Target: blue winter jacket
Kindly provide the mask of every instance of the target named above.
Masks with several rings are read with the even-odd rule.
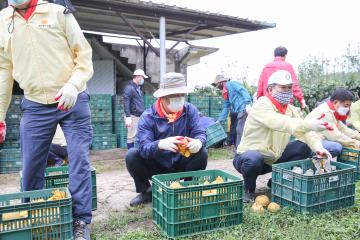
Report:
[[[234,112],[239,113],[244,111],[246,106],[246,105],[251,104],[252,100],[252,99],[248,91],[240,82],[231,80],[233,81],[230,81],[226,82],[226,87],[228,91],[228,99],[224,103],[223,109],[218,118],[219,121],[223,121],[227,119],[229,112],[229,108],[231,108],[231,111]]]
[[[162,166],[167,169],[172,169],[175,163],[184,158],[180,153],[174,153],[170,151],[158,149],[159,140],[174,136],[186,136],[191,138],[198,139],[202,142],[203,147],[205,147],[206,139],[205,128],[199,123],[200,117],[197,108],[193,105],[186,102],[184,106],[184,110],[180,118],[173,123],[168,123],[168,120],[159,116],[155,108],[155,104],[154,104],[142,114],[139,120],[137,136],[139,144],[139,152],[142,158],[149,159],[153,159]]]

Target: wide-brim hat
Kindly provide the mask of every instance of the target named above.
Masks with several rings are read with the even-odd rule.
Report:
[[[142,69],[138,69],[134,71],[133,76],[142,76],[144,78],[149,78]]]
[[[187,87],[186,81],[184,75],[180,73],[171,72],[169,73],[164,74],[158,90],[154,92],[153,96],[157,98],[158,98],[170,95],[179,94],[186,94],[192,92],[192,90],[191,89]]]
[[[218,84],[218,83],[227,81],[229,80],[225,78],[224,75],[218,74],[220,75],[216,75],[214,82],[210,85],[215,86]]]

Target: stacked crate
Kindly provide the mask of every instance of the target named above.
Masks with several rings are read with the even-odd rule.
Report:
[[[204,116],[209,116],[210,114],[210,97],[209,95],[195,94],[189,94],[188,99],[189,102],[196,106],[200,113]]]
[[[113,97],[113,120],[114,132],[116,136],[117,140],[117,147],[120,148],[126,148],[127,146],[127,129],[125,126],[124,118],[123,101],[122,96],[116,95],[114,96]]]
[[[105,94],[99,94],[95,95],[92,95],[90,100],[91,116],[93,131],[93,136],[92,149],[94,150],[107,149],[111,149],[116,148],[116,136],[112,132],[113,127],[112,126],[112,99],[111,95]]]
[[[147,94],[145,95],[144,96],[144,101],[145,109],[147,109],[158,99],[156,98],[151,94]]]
[[[0,153],[0,174],[13,173],[20,171],[22,167],[21,155],[20,146],[20,122],[22,114],[21,107],[20,107],[23,96],[21,95],[13,95],[12,99],[7,112],[6,119],[7,128],[6,129],[6,139],[4,143],[0,147],[1,148]]]

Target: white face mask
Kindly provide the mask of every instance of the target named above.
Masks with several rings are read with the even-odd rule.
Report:
[[[340,106],[336,111],[341,115],[343,116],[347,115],[350,110],[350,108],[348,108]]]
[[[169,102],[168,108],[173,112],[179,112],[183,108],[185,101],[185,97],[172,97],[174,98],[169,98],[170,104]]]
[[[8,0],[8,4],[12,6],[17,7],[29,2],[31,1],[29,0]]]

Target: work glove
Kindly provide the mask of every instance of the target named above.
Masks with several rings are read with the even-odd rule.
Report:
[[[331,160],[332,159],[332,155],[324,148],[323,147],[316,150],[316,154],[318,158],[327,158]]]
[[[177,144],[181,143],[181,140],[179,140],[183,137],[179,136],[175,136],[177,137],[170,137],[160,140],[158,144],[158,148],[162,150],[166,150],[174,152],[178,152],[178,149]]]
[[[315,166],[316,170],[315,174],[328,173],[332,171],[331,166],[332,155],[324,148],[323,147],[321,148],[316,150],[316,157],[313,158],[313,163]]]
[[[187,146],[188,150],[189,148],[190,153],[198,153],[202,147],[202,142],[198,139],[194,139],[186,137],[189,142]]]
[[[130,117],[126,117],[125,120],[125,124],[127,128],[131,127],[132,122],[132,118]]]
[[[5,121],[0,121],[0,143],[3,143],[5,141],[6,131],[6,125]]]
[[[334,129],[326,122],[322,120],[321,119],[325,117],[325,114],[322,114],[319,118],[315,119],[305,119],[305,120],[308,124],[311,130],[319,132],[319,131],[330,130],[328,131],[333,131]]]
[[[76,87],[72,84],[71,83],[67,83],[64,87],[60,89],[60,90],[55,97],[55,101],[59,101],[58,108],[59,109],[62,111],[66,111],[72,108],[75,104],[77,100],[78,95],[78,91]]]
[[[245,109],[247,114],[249,114],[252,108],[252,106],[250,105],[246,105]]]
[[[301,105],[301,109],[305,109],[307,106],[306,101],[305,103],[305,99],[302,99],[300,103]]]

